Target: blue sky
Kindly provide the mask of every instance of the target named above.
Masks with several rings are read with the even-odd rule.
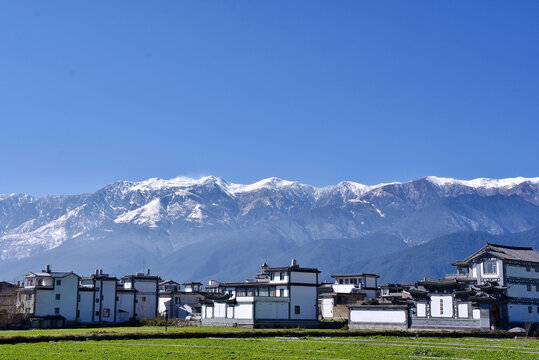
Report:
[[[274,176],[321,186],[349,179],[367,184],[391,181],[404,181],[430,175],[464,178],[489,177],[539,176],[539,2],[533,1],[243,1],[16,1],[0,3],[0,193],[22,192],[39,195],[93,191],[114,180],[140,180],[152,177],[216,175],[235,182],[247,183]]]

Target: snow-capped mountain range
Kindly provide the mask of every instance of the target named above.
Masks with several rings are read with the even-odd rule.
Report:
[[[526,230],[539,225],[539,178],[527,178],[458,180],[431,176],[404,183],[392,183],[369,186],[346,180],[336,185],[319,188],[297,182],[270,178],[246,185],[232,183],[220,178],[210,176],[197,179],[179,177],[167,180],[154,178],[139,182],[117,181],[93,193],[39,197],[21,194],[0,195],[0,261],[11,268],[18,263],[35,266],[45,256],[61,256],[91,258],[99,247],[100,257],[107,264],[87,264],[91,267],[121,266],[129,262],[138,266],[140,261],[162,265],[189,250],[190,257],[202,263],[213,256],[219,262],[223,251],[237,254],[250,246],[265,249],[261,253],[270,258],[284,251],[293,252],[319,240],[332,240],[335,245],[341,240],[361,245],[368,241],[391,240],[392,246],[410,246],[426,242],[436,237],[462,230],[486,231],[492,234],[505,234]],[[104,244],[117,254],[102,253]],[[117,260],[120,255],[130,260]],[[226,265],[213,266],[216,270]]]

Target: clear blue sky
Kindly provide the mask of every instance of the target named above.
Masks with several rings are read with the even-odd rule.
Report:
[[[464,178],[489,177],[539,176],[539,1],[196,1],[2,1],[0,7],[0,193],[22,192],[39,195],[93,191],[117,179],[138,180],[154,177],[216,175],[235,182],[247,183],[274,176],[322,186],[348,179],[368,184],[390,181],[403,181],[430,175]]]

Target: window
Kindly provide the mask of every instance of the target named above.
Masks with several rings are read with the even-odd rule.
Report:
[[[528,313],[533,313],[533,311],[532,306],[528,306]]]
[[[483,264],[483,273],[486,274],[497,274],[497,265],[496,261],[485,261]]]
[[[535,272],[539,272],[539,266],[535,266]]]
[[[298,315],[299,313],[300,315],[300,307],[301,306],[297,305],[294,307],[294,314]]]
[[[143,303],[144,302],[146,302],[146,298],[144,295],[142,298]]]
[[[440,315],[443,315],[444,311],[443,305],[443,301],[444,300],[440,299]]]
[[[99,303],[99,298],[96,298],[95,301],[97,303]]]
[[[32,300],[32,294],[27,294],[26,296],[26,300]]]
[[[269,296],[269,289],[267,288],[260,288],[259,291],[259,296]]]
[[[57,315],[60,313],[60,309],[59,308],[55,308],[54,313],[55,311],[56,316]]]
[[[117,295],[116,297],[116,301],[119,301],[119,297]]]
[[[99,311],[96,311],[95,314],[97,316],[99,316]]]
[[[539,292],[539,285],[536,285],[536,292]]]
[[[284,280],[284,272],[280,272],[279,275],[279,280]]]
[[[28,286],[32,286],[33,284],[33,280],[31,279],[30,278],[27,282]]]
[[[103,317],[107,318],[110,317],[110,309],[108,308],[104,308],[103,311]]]
[[[275,274],[274,273],[270,273],[270,279],[272,282],[275,278]]]
[[[60,300],[60,294],[56,294],[55,297],[56,300]]]
[[[531,285],[529,284],[527,284],[527,291],[530,292],[531,290]]]
[[[339,279],[339,284],[343,284],[344,283],[343,279]]]
[[[349,284],[349,279],[345,279],[345,284]]]
[[[280,297],[284,297],[285,296],[284,293],[284,289],[279,289],[279,295]]]
[[[246,296],[246,289],[242,288],[238,288],[236,291],[236,296],[240,297],[245,296]]]
[[[56,282],[56,286],[60,286],[61,284],[61,279],[57,279]]]
[[[526,272],[530,272],[531,270],[531,269],[530,265],[526,265]]]
[[[256,289],[252,288],[248,288],[247,290],[246,288],[246,295],[249,296],[256,296]]]
[[[180,300],[181,298],[180,297],[176,297],[175,300],[175,304],[180,304]]]

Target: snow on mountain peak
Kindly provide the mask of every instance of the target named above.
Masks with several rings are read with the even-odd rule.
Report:
[[[163,218],[163,214],[162,214],[164,210],[162,206],[159,198],[155,198],[149,202],[145,205],[134,210],[126,212],[118,217],[113,221],[116,223],[127,223],[131,222],[140,225],[147,225],[154,228],[159,226],[156,224]]]
[[[441,187],[452,185],[460,185],[469,187],[474,188],[511,188],[515,186],[519,185],[525,182],[529,182],[539,184],[539,177],[534,178],[530,178],[520,177],[499,179],[485,178],[478,178],[470,180],[460,180],[452,178],[439,177],[433,176],[429,176],[425,178],[430,182]]]

